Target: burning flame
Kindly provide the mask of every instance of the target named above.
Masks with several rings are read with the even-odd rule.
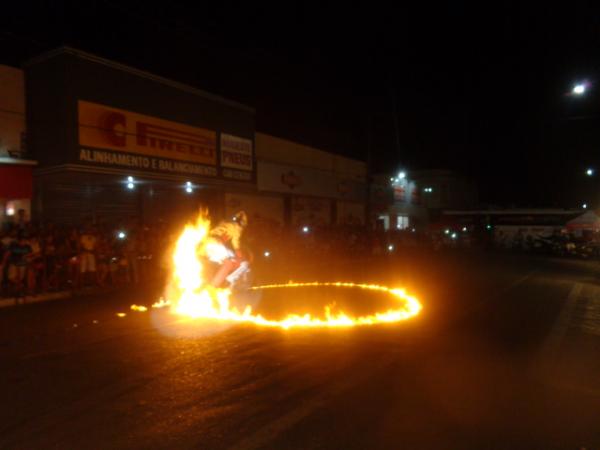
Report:
[[[135,305],[131,305],[130,309],[134,311],[142,312],[146,312],[148,308],[142,305],[137,305],[133,304]]]
[[[201,214],[196,223],[187,225],[177,241],[173,254],[173,269],[172,279],[167,290],[167,297],[172,300],[161,299],[151,307],[159,308],[171,305],[172,312],[189,317],[241,323],[250,323],[263,326],[287,329],[294,327],[347,327],[399,322],[417,315],[421,309],[421,305],[416,298],[406,294],[404,290],[369,284],[358,284],[346,282],[274,284],[250,288],[254,290],[263,289],[305,287],[322,286],[356,288],[390,294],[399,304],[395,308],[365,316],[353,317],[343,312],[333,312],[331,306],[325,306],[323,319],[309,314],[290,314],[280,320],[269,319],[253,312],[251,307],[247,306],[241,311],[230,305],[231,290],[212,287],[204,280],[202,259],[206,258],[215,261],[222,260],[224,252],[223,246],[209,235],[210,221]],[[131,307],[135,310],[141,310],[137,307]]]

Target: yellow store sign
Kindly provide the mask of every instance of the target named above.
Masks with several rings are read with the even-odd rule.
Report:
[[[215,166],[217,162],[216,149],[216,132],[204,129],[102,105],[80,100],[78,104],[79,126],[79,145],[99,149],[107,149],[158,158]]]

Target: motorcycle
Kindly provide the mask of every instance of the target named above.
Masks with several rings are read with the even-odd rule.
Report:
[[[235,250],[216,241],[213,247],[209,248],[204,259],[204,275],[212,287],[224,289],[228,289],[232,292],[230,299],[233,305],[239,309],[243,309],[247,306],[256,307],[262,298],[262,291],[251,289],[254,283],[254,271],[252,270],[253,256],[252,252],[247,248],[243,247],[238,250]]]

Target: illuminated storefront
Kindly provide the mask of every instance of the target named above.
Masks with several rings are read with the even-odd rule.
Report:
[[[66,222],[128,220],[172,220],[174,216],[187,216],[201,205],[209,207],[214,215],[223,215],[226,193],[250,193],[256,191],[256,166],[254,150],[254,112],[251,108],[157,76],[69,48],[62,48],[29,61],[25,69],[28,115],[28,146],[40,167],[33,172],[35,184],[33,210],[39,219]]]
[[[28,159],[26,155],[26,124],[24,84],[24,78],[22,70],[16,68],[0,65],[0,225],[9,222],[15,222],[19,220],[28,220],[31,215],[31,202],[33,191],[32,171],[36,163]]]

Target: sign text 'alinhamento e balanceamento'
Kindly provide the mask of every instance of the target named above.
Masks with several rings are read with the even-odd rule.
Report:
[[[143,156],[124,154],[126,153],[111,152],[102,150],[84,149],[80,149],[79,160],[82,161],[107,165],[112,165],[133,168],[191,174],[206,176],[217,176],[217,168],[184,162],[167,160],[158,158]]]

